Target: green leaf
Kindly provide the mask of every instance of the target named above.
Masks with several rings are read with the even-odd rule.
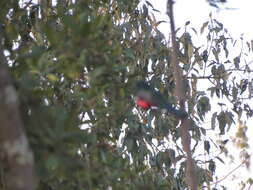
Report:
[[[46,161],[46,167],[50,170],[54,170],[58,168],[59,164],[59,159],[54,155],[53,155],[49,156],[49,157]]]
[[[126,56],[127,57],[133,60],[135,60],[135,56],[133,50],[129,48],[128,48],[124,50],[124,52]]]
[[[185,26],[189,25],[190,23],[190,21],[187,21],[185,24]]]
[[[48,76],[47,77],[50,81],[55,82],[59,80],[59,78],[55,75],[50,73],[46,75]]]
[[[240,57],[241,56],[236,56],[238,57],[235,57],[233,61],[234,61],[234,66],[235,64],[236,69],[239,69]]]
[[[106,68],[105,66],[102,66],[98,67],[91,72],[89,74],[90,79],[93,80],[94,80],[105,72]]]
[[[218,156],[216,157],[214,158],[217,158],[221,163],[225,164],[225,162]]]
[[[208,169],[213,173],[214,173],[216,169],[216,165],[214,161],[212,160],[209,161]]]
[[[203,33],[205,28],[208,26],[209,22],[210,21],[205,21],[207,22],[203,23],[202,28],[201,26],[200,33],[202,34]]]
[[[209,98],[205,96],[204,96],[200,98],[197,104],[197,107],[198,113],[201,119],[203,120],[203,116],[205,116],[205,115],[209,110],[210,112],[211,106],[209,102]]]
[[[208,155],[210,150],[210,145],[209,141],[206,141],[205,139],[204,144],[204,150],[207,151]]]
[[[238,88],[234,86],[233,86],[232,90],[232,94],[233,100],[236,100],[237,98],[238,92]]]
[[[222,111],[217,117],[219,125],[220,133],[220,135],[224,135],[225,133],[225,127],[227,123],[226,120],[226,115],[224,111]]]
[[[212,114],[211,123],[211,128],[213,131],[216,127],[216,124],[217,112],[215,112]]]

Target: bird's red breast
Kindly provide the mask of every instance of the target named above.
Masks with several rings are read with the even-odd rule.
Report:
[[[148,109],[152,106],[151,105],[150,103],[146,101],[141,99],[137,99],[136,102],[136,104],[140,107],[144,109]]]

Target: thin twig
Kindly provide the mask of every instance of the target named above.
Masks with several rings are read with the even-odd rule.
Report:
[[[229,173],[219,180],[211,184],[212,185],[216,185],[227,178],[229,176],[242,166],[246,161],[245,159],[242,163],[229,172]]]

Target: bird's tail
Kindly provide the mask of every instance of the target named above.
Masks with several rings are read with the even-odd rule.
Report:
[[[188,114],[183,110],[178,109],[174,107],[171,106],[173,105],[167,104],[166,103],[166,107],[165,107],[168,112],[181,119],[182,119],[186,118]]]

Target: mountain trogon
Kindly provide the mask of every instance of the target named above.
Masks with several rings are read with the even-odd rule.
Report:
[[[167,101],[162,95],[147,83],[143,81],[139,81],[138,83],[137,81],[136,100],[136,104],[140,107],[144,109],[148,109],[153,106],[162,109],[164,109],[171,114],[177,117],[182,119],[186,117],[187,117],[187,113],[185,111],[177,109],[176,108],[172,106],[172,104]]]

